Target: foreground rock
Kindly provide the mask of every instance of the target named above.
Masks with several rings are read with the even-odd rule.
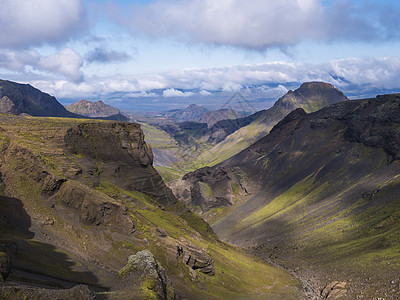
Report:
[[[53,299],[62,300],[92,300],[96,299],[94,293],[85,285],[79,285],[70,289],[52,290],[50,289],[36,288],[28,286],[4,286],[0,287],[0,299],[18,299],[41,300],[55,300]]]
[[[125,297],[145,299],[162,299],[164,300],[175,299],[175,292],[171,284],[167,278],[164,270],[160,263],[156,260],[151,252],[147,250],[139,251],[134,255],[129,256],[127,263],[119,272],[119,277],[113,289],[114,293],[111,297],[121,299]]]
[[[184,247],[179,245],[177,247],[177,258],[181,258],[183,262],[194,270],[198,270],[202,273],[212,276],[216,275],[213,262],[212,258],[205,254],[203,252],[201,249],[192,246],[188,246]]]
[[[5,280],[6,280],[11,271],[11,261],[8,255],[2,252],[0,252],[0,275],[1,275],[0,279]]]
[[[335,300],[333,299],[343,299],[346,295],[347,291],[345,287],[346,287],[346,282],[341,282],[335,281],[329,284],[322,290],[321,295],[323,298]]]

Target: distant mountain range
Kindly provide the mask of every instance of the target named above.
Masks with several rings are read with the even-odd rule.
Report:
[[[201,124],[193,122],[188,122],[158,125],[158,129],[163,130],[175,140],[179,146],[176,151],[170,154],[178,157],[171,166],[171,159],[166,158],[165,153],[159,158],[156,151],[155,164],[158,166],[170,167],[175,170],[182,168],[187,171],[196,169],[205,165],[210,166],[214,165],[234,155],[266,135],[270,131],[272,127],[289,113],[299,107],[303,108],[308,112],[316,111],[328,105],[343,101],[348,101],[348,98],[339,90],[330,84],[321,82],[312,82],[302,84],[299,88],[294,91],[290,91],[282,97],[269,109],[260,111],[246,117],[229,120],[222,120],[215,123],[210,128],[205,124]],[[157,143],[153,143],[152,147],[158,149]],[[177,166],[181,161],[184,162],[181,166]],[[179,152],[184,157],[179,157]],[[150,130],[147,134],[151,134]]]
[[[130,121],[128,117],[122,115],[118,109],[105,104],[101,101],[94,103],[84,100],[68,106],[68,110],[54,97],[35,88],[28,84],[22,84],[4,80],[0,80],[0,113],[4,113],[18,115],[25,114],[33,116],[46,117],[59,117],[82,118],[84,117],[98,119],[116,120],[121,121]]]

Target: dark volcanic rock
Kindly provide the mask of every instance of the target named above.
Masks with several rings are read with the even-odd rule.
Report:
[[[85,166],[83,173],[87,172],[107,175],[108,178],[112,178],[115,183],[130,190],[134,189],[154,197],[159,205],[164,206],[173,204],[177,201],[170,189],[165,186],[160,175],[152,168],[153,156],[151,149],[144,141],[144,135],[138,124],[117,122],[115,123],[105,123],[87,122],[78,125],[69,129],[64,138],[66,152],[83,157],[80,161],[80,165]],[[98,163],[101,162],[102,168]],[[129,176],[130,180],[126,180]]]
[[[182,261],[194,270],[198,270],[203,273],[211,276],[215,276],[215,271],[213,262],[212,258],[205,254],[204,254],[202,250],[196,247],[188,245],[189,246],[185,246],[177,245],[177,257],[182,259]]]
[[[400,145],[400,116],[399,112],[400,106],[400,94],[396,94],[394,95],[387,95],[377,96],[377,98],[368,100],[368,104],[361,105],[347,116],[346,121],[348,128],[346,132],[346,138],[351,141],[356,141],[364,144],[367,146],[384,148],[386,152],[396,159],[399,159]]]
[[[68,111],[53,97],[48,94],[44,93],[28,84],[20,84],[10,81],[0,80],[0,112],[19,115],[23,113],[35,116],[64,117],[76,117],[78,116]]]
[[[9,257],[6,253],[2,252],[0,252],[0,272],[1,278],[2,280],[6,280],[11,271],[11,261]]]

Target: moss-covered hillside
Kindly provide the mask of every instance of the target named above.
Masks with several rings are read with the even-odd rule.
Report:
[[[152,165],[153,157],[151,150],[144,141],[144,137],[139,125],[119,122],[53,118],[18,117],[10,115],[0,115],[0,252],[7,254],[12,263],[12,272],[5,281],[0,284],[0,297],[32,297],[45,297],[45,292],[33,289],[38,287],[55,288],[70,288],[82,283],[88,285],[101,298],[120,299],[126,297],[148,299],[160,297],[171,298],[175,292],[176,298],[203,299],[249,298],[256,299],[297,299],[302,296],[300,282],[287,272],[273,265],[269,265],[237,248],[221,242],[206,222],[193,213],[174,197]],[[149,250],[161,266],[157,270],[162,287],[172,285],[174,293],[170,288],[161,289],[160,296],[155,281],[144,273],[135,275],[137,287],[132,293],[124,282],[127,268],[123,269],[129,256],[143,250]],[[59,300],[71,298],[77,290],[58,293]],[[57,297],[51,292],[46,299]],[[77,289],[85,294],[87,290]]]

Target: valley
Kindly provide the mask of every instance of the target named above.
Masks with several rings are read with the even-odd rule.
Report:
[[[177,111],[163,113],[139,123],[108,120],[117,116],[136,118],[100,102],[79,101],[73,113],[55,104],[56,116],[43,116],[43,110],[34,111],[30,106],[47,96],[32,87],[9,82],[5,83],[0,105],[5,110],[0,115],[0,248],[0,299],[16,299],[227,299],[397,299],[400,295],[400,203],[398,199],[400,143],[400,94],[383,95],[368,99],[350,100],[332,85],[320,82],[308,82],[280,97],[271,108],[245,116],[231,111],[208,111],[196,105]],[[19,107],[20,111],[10,114],[10,107]]]
[[[1,137],[1,227],[0,250],[12,260],[11,274],[3,273],[6,280],[1,284],[0,296],[7,299],[24,297],[35,299],[69,298],[82,299],[102,298],[119,299],[127,297],[173,299],[218,299],[228,296],[232,297],[277,298],[297,299],[302,292],[300,283],[287,272],[275,266],[266,264],[237,247],[221,242],[206,222],[194,214],[175,198],[152,166],[152,151],[146,144],[139,125],[127,123],[81,119],[21,117],[10,115],[0,115]],[[138,274],[138,269],[125,266],[128,257],[143,250],[150,251],[150,259],[156,259],[156,269],[145,269]],[[83,283],[91,289],[82,287],[64,290]],[[154,270],[158,270],[157,276],[153,277]]]

